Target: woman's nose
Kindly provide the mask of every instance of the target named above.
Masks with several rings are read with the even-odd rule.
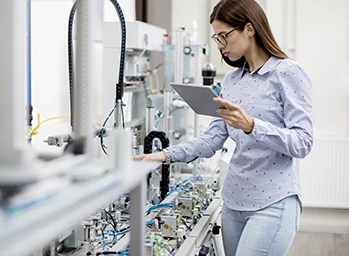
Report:
[[[225,46],[219,42],[217,44],[217,49],[221,51],[222,50],[226,47]]]

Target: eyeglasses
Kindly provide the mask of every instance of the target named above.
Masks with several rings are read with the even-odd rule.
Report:
[[[224,34],[215,35],[217,34],[215,34],[210,37],[214,40],[212,41],[214,41],[218,44],[219,43],[223,45],[224,46],[226,46],[228,42],[227,41],[227,36],[235,30],[237,29],[235,28],[230,31]]]

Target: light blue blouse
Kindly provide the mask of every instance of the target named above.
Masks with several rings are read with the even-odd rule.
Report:
[[[312,115],[312,88],[310,80],[302,68],[294,60],[271,57],[260,69],[251,73],[245,68],[240,68],[226,74],[223,81],[221,94],[222,98],[240,106],[254,119],[254,127],[252,133],[248,134],[227,125],[222,118],[214,118],[209,127],[205,132],[196,138],[168,148],[173,162],[190,162],[199,157],[212,157],[216,151],[221,149],[228,136],[236,142],[236,147],[230,162],[229,169],[222,191],[223,200],[227,207],[235,210],[248,211],[258,210],[268,206],[290,195],[297,195],[301,200],[301,191],[296,171],[296,158],[303,158],[310,152],[313,142]]]

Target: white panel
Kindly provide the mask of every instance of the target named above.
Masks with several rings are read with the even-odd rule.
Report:
[[[311,152],[305,159],[298,161],[298,169],[299,177],[303,192],[303,199],[304,206],[319,207],[344,208],[349,208],[349,138],[324,138],[320,137],[315,139],[315,143]]]

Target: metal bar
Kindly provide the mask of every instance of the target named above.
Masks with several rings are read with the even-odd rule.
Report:
[[[131,191],[131,219],[130,223],[131,227],[130,233],[131,231],[130,254],[132,256],[144,256],[144,248],[145,228],[144,224],[145,200],[146,192],[145,194],[146,185],[145,181],[143,181]]]
[[[74,90],[74,96],[75,100],[73,125],[76,139],[80,139],[85,138],[85,146],[86,152],[92,156],[92,149],[91,145],[92,139],[92,92],[93,74],[95,73],[92,66],[94,62],[95,57],[93,43],[94,45],[95,22],[96,24],[95,16],[93,8],[95,4],[93,0],[83,1],[85,0],[77,0],[77,38],[76,71],[76,90]]]

